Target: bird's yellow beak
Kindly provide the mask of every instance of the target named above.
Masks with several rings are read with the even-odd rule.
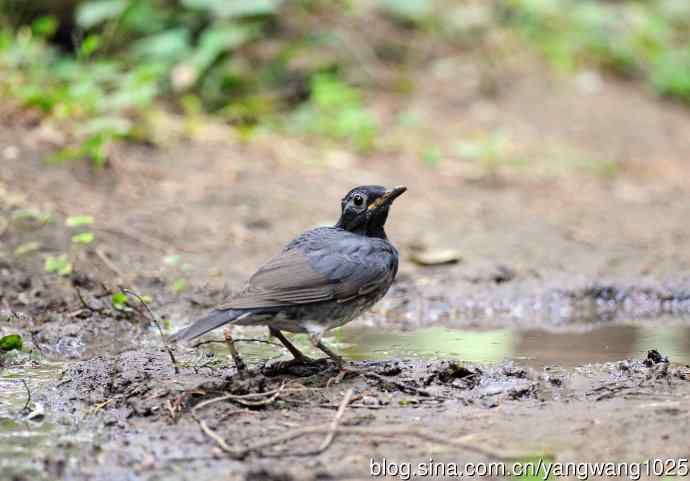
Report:
[[[381,207],[385,205],[390,205],[393,201],[407,190],[407,186],[398,186],[393,188],[386,191],[382,196],[378,198],[368,206],[368,210],[373,210]]]

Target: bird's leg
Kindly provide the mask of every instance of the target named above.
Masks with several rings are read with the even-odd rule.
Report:
[[[269,327],[269,331],[271,335],[279,340],[288,350],[294,357],[295,361],[307,364],[314,360],[305,355],[296,347],[277,329]]]
[[[224,335],[225,343],[227,344],[236,367],[238,371],[243,371],[246,369],[246,365],[240,356],[236,348],[233,340],[231,334],[231,328],[229,327],[224,329]]]
[[[313,346],[319,349],[330,357],[336,364],[338,368],[342,368],[344,362],[341,356],[337,354],[323,343],[321,340],[321,335],[317,334],[310,334],[309,339]]]

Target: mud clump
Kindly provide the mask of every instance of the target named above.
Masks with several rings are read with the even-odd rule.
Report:
[[[679,381],[684,383],[690,381],[690,366],[672,366],[666,357],[654,349],[649,351],[646,358],[642,360],[628,360],[605,364],[604,369],[608,371],[608,377],[601,380],[597,386],[587,392],[587,397],[592,398],[596,401],[600,401],[617,397],[631,398],[657,395],[663,392],[671,392]]]
[[[663,363],[669,364],[668,357],[661,354],[656,349],[652,349],[648,351],[646,359],[643,362],[646,367],[651,367],[656,364]]]
[[[453,362],[443,361],[424,381],[424,385],[427,386],[433,383],[440,383],[445,385],[450,384],[456,387],[464,389],[473,389],[480,383],[482,372],[478,367],[473,370],[463,365]]]

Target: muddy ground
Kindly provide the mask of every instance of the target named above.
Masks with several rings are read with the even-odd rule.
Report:
[[[382,151],[365,157],[315,142],[264,134],[247,144],[210,125],[199,137],[163,147],[127,145],[116,148],[109,169],[94,172],[84,162],[52,167],[41,162],[57,132],[17,116],[0,126],[0,333],[20,332],[29,352],[6,358],[2,377],[0,462],[6,479],[240,479],[245,480],[368,479],[370,458],[409,463],[431,458],[459,463],[542,456],[560,461],[633,461],[688,457],[690,371],[685,356],[690,350],[690,252],[687,247],[690,236],[690,113],[628,85],[603,78],[583,91],[580,80],[555,78],[529,58],[503,68],[497,97],[478,94],[471,66],[452,58],[432,69],[415,93],[403,102],[383,95],[375,102],[384,126]],[[340,196],[355,184],[406,184],[410,190],[395,206],[387,230],[404,257],[398,281],[388,296],[352,328],[414,334],[429,326],[460,329],[461,334],[506,328],[512,332],[547,332],[534,347],[522,347],[528,355],[483,363],[457,354],[405,356],[395,351],[355,355],[346,374],[325,362],[310,370],[282,369],[278,362],[287,357],[278,346],[244,342],[239,349],[253,351],[250,373],[238,375],[222,344],[176,349],[177,373],[147,312],[133,298],[125,311],[112,308],[111,297],[123,285],[151,298],[151,309],[169,333],[239,288],[250,271],[303,229],[336,220]],[[528,168],[508,161],[487,166],[449,156],[434,168],[421,162],[418,145],[432,141],[443,147],[460,138],[498,129],[508,132]],[[76,246],[70,238],[81,229],[65,226],[67,216],[93,214],[95,242]],[[45,256],[69,253],[74,272],[64,277],[44,272]],[[592,329],[606,327],[627,350],[602,356]],[[416,264],[411,258],[453,248],[459,263],[429,267]],[[630,329],[661,330],[670,326],[677,334],[669,345],[629,337]],[[424,122],[405,131],[395,122],[401,111],[414,111]],[[669,355],[671,363],[646,355],[654,347]],[[576,161],[562,165],[563,151]],[[265,340],[263,332],[242,333]],[[32,398],[26,403],[25,379]]]

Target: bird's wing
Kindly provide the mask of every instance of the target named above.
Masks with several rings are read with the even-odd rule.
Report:
[[[355,245],[346,242],[326,241],[324,245],[312,248],[307,253],[300,249],[288,249],[261,267],[250,279],[246,287],[218,309],[239,309],[277,307],[333,300],[344,302],[373,291],[391,281],[396,269],[390,269],[391,255],[375,255],[376,250],[365,244]]]

